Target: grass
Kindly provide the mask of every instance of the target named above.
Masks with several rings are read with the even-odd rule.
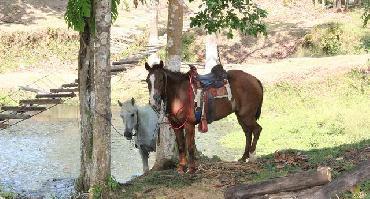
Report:
[[[49,29],[39,32],[16,32],[9,34],[0,35],[0,72],[10,71],[19,67],[28,68],[32,68],[37,67],[41,63],[56,59],[60,61],[60,62],[73,61],[77,60],[77,56],[79,46],[78,41],[78,34],[58,29]]]
[[[131,181],[127,184],[122,186],[125,191],[123,194],[120,194],[119,198],[138,198],[143,197],[139,194],[142,192],[145,192],[163,187],[175,189],[190,185],[197,179],[194,179],[189,175],[180,176],[176,171],[170,170],[164,171],[153,171],[144,176],[135,179]]]
[[[369,128],[370,130],[370,108],[369,104],[370,86],[369,80],[364,72],[358,70],[354,70],[350,73],[339,77],[332,77],[322,81],[312,82],[308,82],[300,84],[288,83],[285,82],[266,87],[264,102],[260,124],[264,127],[258,144],[257,153],[261,155],[271,154],[275,151],[289,148],[301,150],[312,150],[312,149],[333,147],[345,144],[355,143],[365,139],[370,139]],[[228,134],[220,140],[221,144],[227,147],[240,150],[244,147],[244,137],[239,128],[235,128]],[[236,122],[232,117],[229,122],[236,123],[229,126],[238,126]]]
[[[12,192],[4,191],[3,192],[2,187],[0,187],[0,198],[3,199],[13,199],[17,198],[17,194]]]
[[[309,33],[305,35],[304,40],[302,47],[297,50],[296,56],[300,57],[303,56],[328,56],[342,54],[357,54],[366,53],[370,51],[370,31],[368,27],[363,27],[363,23],[361,17],[362,12],[355,10],[350,13],[352,19],[351,23],[342,23],[335,21],[324,24],[317,25]]]

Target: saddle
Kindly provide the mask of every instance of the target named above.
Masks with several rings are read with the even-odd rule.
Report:
[[[208,131],[208,123],[213,123],[214,113],[214,107],[213,103],[214,99],[219,98],[227,98],[231,101],[231,92],[227,77],[227,72],[223,69],[222,65],[218,65],[214,66],[209,74],[203,75],[199,75],[195,66],[190,65],[190,69],[189,73],[192,81],[192,85],[194,93],[194,105],[195,115],[198,125],[198,130],[204,133]]]

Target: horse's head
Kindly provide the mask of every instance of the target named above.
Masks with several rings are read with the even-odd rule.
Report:
[[[159,61],[161,62],[158,64],[154,64],[151,68],[148,63],[145,63],[145,67],[148,72],[147,78],[146,79],[146,83],[147,81],[150,97],[149,102],[152,107],[157,110],[159,110],[161,105],[161,101],[165,98],[166,92],[166,86],[167,82],[166,75],[163,69],[164,67],[163,61]]]
[[[121,110],[120,115],[123,121],[125,127],[124,132],[124,136],[127,138],[125,139],[131,140],[134,135],[133,130],[137,131],[138,125],[138,109],[136,105],[135,104],[135,99],[133,98],[130,100],[128,100],[122,103],[119,100],[118,103],[121,108]]]

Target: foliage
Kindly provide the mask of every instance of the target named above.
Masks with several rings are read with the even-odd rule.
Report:
[[[363,26],[366,27],[368,23],[368,22],[370,19],[370,0],[364,0],[364,12],[362,16],[363,22]]]
[[[95,185],[89,189],[89,192],[92,193],[93,199],[100,199],[101,197],[102,192],[102,188],[99,186]]]
[[[196,53],[199,49],[204,48],[203,46],[198,43],[200,42],[196,42],[196,35],[192,32],[187,32],[183,34],[182,39],[182,43],[181,47],[182,47],[181,51],[182,55],[182,60],[188,62],[195,62],[197,59],[197,55]]]
[[[18,198],[16,193],[4,191],[3,192],[2,187],[0,187],[0,198],[3,199],[14,199]]]
[[[248,0],[202,0],[201,11],[197,13],[196,17],[191,17],[191,27],[204,27],[208,33],[213,33],[218,31],[224,29],[228,30],[227,36],[230,38],[233,37],[233,30],[238,30],[242,33],[256,36],[258,33],[262,33],[266,34],[266,26],[261,20],[267,16],[267,12]],[[191,2],[195,0],[190,0]]]
[[[93,0],[68,0],[67,9],[64,17],[66,22],[67,22],[68,27],[80,32],[83,32],[87,24],[88,24],[92,31],[93,33],[95,29],[95,23],[94,18],[91,18],[93,12],[92,7]],[[111,7],[112,23],[118,16],[118,6],[120,2],[120,0],[112,0],[111,3]]]
[[[303,56],[319,56],[323,55],[325,56],[329,55],[329,56],[341,54],[354,54],[365,53],[370,50],[370,36],[369,38],[370,31],[361,27],[360,23],[343,24],[339,23],[331,22],[329,23],[315,26],[309,33],[305,35],[303,43],[302,48],[298,50],[297,55],[303,54]]]
[[[110,176],[108,179],[108,181],[107,181],[109,189],[113,191],[117,190],[119,187],[119,183],[115,178],[114,176]]]

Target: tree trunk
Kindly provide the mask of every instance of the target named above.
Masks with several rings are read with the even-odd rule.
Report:
[[[295,191],[312,187],[321,185],[326,184],[331,181],[331,176],[330,171],[328,167],[322,167],[324,168],[319,168],[316,172],[312,173],[313,172],[305,172],[294,174],[290,176],[278,178],[272,180],[250,185],[238,185],[227,189],[225,193],[225,198],[229,199],[236,198],[249,198],[255,196],[259,196],[267,194],[272,194],[282,192],[291,191]]]
[[[159,15],[159,1],[157,0],[155,0],[151,2],[150,10],[155,10],[151,20],[148,25],[149,27],[149,46],[157,46],[159,43],[158,31]],[[160,60],[157,54],[157,52],[153,53],[148,56],[148,61],[149,65],[154,65],[152,64],[157,63],[158,64]]]
[[[94,57],[95,60],[94,65],[94,91],[91,96],[91,100],[93,111],[93,137],[92,142],[93,142],[92,165],[91,186],[94,188],[99,188],[102,192],[102,198],[108,198],[108,192],[107,181],[111,175],[111,115],[111,86],[110,63],[110,42],[111,14],[111,0],[94,0],[95,12],[95,23],[96,29],[94,41],[95,42]]]
[[[335,3],[336,7],[335,5],[336,9],[341,9],[342,5],[342,4],[341,0],[336,0],[336,5]]]
[[[219,64],[218,50],[217,45],[217,37],[216,33],[212,33],[212,34],[207,35],[206,46],[206,55],[205,72],[207,73],[211,72],[212,67],[218,64]]]
[[[80,174],[76,184],[76,188],[78,192],[83,192],[85,193],[89,191],[91,178],[92,152],[93,145],[92,138],[93,125],[92,118],[92,109],[90,101],[90,97],[93,92],[93,66],[92,51],[93,45],[92,38],[90,34],[90,27],[86,24],[84,32],[80,33],[80,45],[78,67],[79,92],[80,120],[81,146]]]
[[[183,7],[178,0],[169,0],[168,9],[167,39],[167,46],[166,53],[167,55],[166,66],[169,70],[176,71],[180,71],[181,61],[181,54],[183,19]],[[174,165],[173,159],[175,156],[175,152],[174,148],[175,144],[175,135],[172,129],[168,124],[162,124],[160,128],[160,132],[157,141],[157,148],[156,161],[153,169],[157,170],[164,169],[170,165]]]

